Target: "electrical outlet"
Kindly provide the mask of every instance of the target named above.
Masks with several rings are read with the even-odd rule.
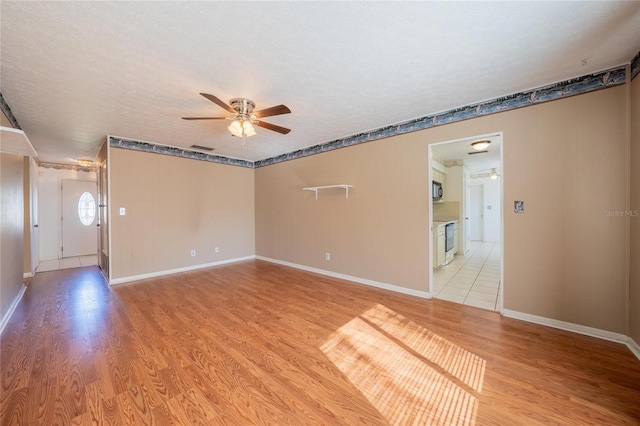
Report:
[[[196,250],[191,250],[191,257],[195,257],[196,255]]]
[[[214,251],[215,253],[219,253],[219,247],[215,247]]]
[[[325,255],[325,259],[328,261],[332,260],[331,259],[331,255],[328,251]]]

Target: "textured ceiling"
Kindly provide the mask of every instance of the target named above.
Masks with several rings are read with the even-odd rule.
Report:
[[[640,49],[640,2],[174,2],[1,2],[0,90],[43,161],[70,163],[80,157],[94,158],[107,134],[181,147],[195,144],[214,147],[216,154],[255,161],[403,121],[626,64]],[[244,147],[226,131],[226,121],[183,121],[181,115],[222,115],[226,112],[197,93],[208,92],[226,101],[236,96],[253,99],[259,109],[285,103],[293,113],[265,120],[293,130],[285,136],[260,128]]]

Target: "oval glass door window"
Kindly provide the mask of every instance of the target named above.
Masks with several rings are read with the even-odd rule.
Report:
[[[83,225],[88,226],[94,222],[96,213],[96,207],[95,200],[91,193],[85,192],[79,197],[78,208],[78,213],[80,220]]]

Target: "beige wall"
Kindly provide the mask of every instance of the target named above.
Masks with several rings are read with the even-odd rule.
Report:
[[[416,142],[414,134],[351,147],[257,169],[256,174],[256,254],[268,257],[422,291],[427,291],[427,274],[426,261],[428,254],[426,243],[429,234],[427,210],[427,145]],[[317,202],[313,192],[303,191],[302,187],[331,185],[346,184],[353,185],[347,201],[344,190],[332,189],[319,192]],[[331,261],[325,261],[325,252],[331,253]]]
[[[187,267],[251,255],[255,253],[254,187],[253,170],[249,169],[136,151],[112,148],[110,154],[111,203],[109,208],[112,248],[111,253],[112,279],[127,277]],[[127,210],[125,216],[118,215],[121,206]],[[192,249],[196,250],[197,257],[189,256]],[[220,248],[219,253],[214,253],[215,246]]]
[[[428,169],[427,158],[428,144],[503,131],[504,139],[504,308],[620,333],[626,333],[626,263],[628,218],[607,217],[604,211],[628,208],[628,184],[626,87],[616,87],[535,106],[465,121],[256,169],[256,255],[264,256],[423,291],[428,291]],[[338,189],[320,193],[317,202],[312,193],[302,191],[301,187],[339,183],[355,185],[347,201]],[[513,214],[513,200],[525,200],[525,214]],[[325,252],[331,252],[331,262],[324,261]]]
[[[0,282],[0,320],[3,320],[12,303],[21,290],[23,283],[23,249],[24,233],[23,162],[23,156],[2,153],[0,157]]]
[[[103,162],[107,160],[107,155],[108,143],[106,140],[102,145],[96,157],[95,161],[97,166],[100,166]]]
[[[629,294],[630,302],[629,331],[629,336],[640,346],[640,217],[631,217],[630,236],[630,290]],[[640,211],[640,77],[636,76],[632,81],[630,87],[630,101],[631,155],[631,212]]]
[[[6,117],[4,113],[0,113],[0,125],[4,127],[13,127],[10,122]]]

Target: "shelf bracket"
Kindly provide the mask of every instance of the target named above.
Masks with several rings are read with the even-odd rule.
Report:
[[[319,186],[311,187],[306,187],[302,190],[313,191],[315,192],[315,198],[317,201],[318,197],[318,191],[322,189],[339,188],[345,189],[346,200],[347,199],[349,198],[349,188],[352,188],[352,185],[340,184],[336,185]]]

